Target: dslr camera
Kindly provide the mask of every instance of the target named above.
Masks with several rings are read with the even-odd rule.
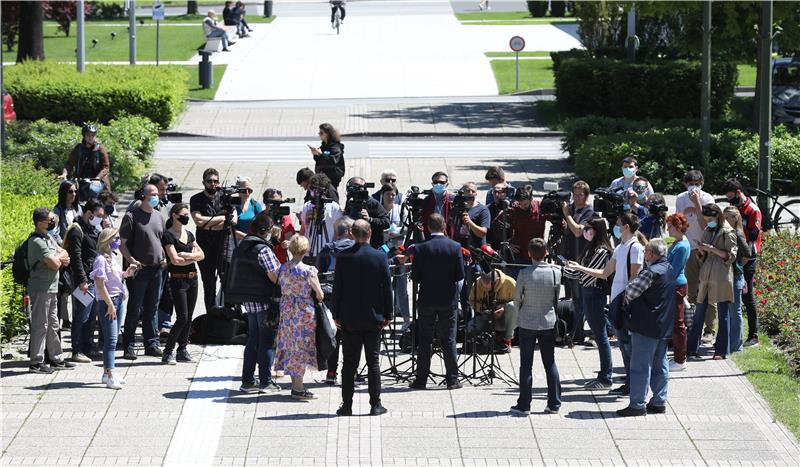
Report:
[[[351,212],[359,212],[364,209],[366,209],[367,203],[370,196],[367,189],[376,187],[374,183],[365,183],[360,185],[356,184],[348,184],[346,190],[347,202],[350,207]]]
[[[625,206],[626,202],[624,194],[619,191],[615,191],[610,188],[597,188],[594,192],[594,199],[593,208],[595,212],[601,213],[602,217],[609,219],[615,219],[625,212]]]
[[[649,214],[652,216],[662,217],[668,212],[669,208],[664,203],[659,201],[660,202],[654,202],[649,204],[648,207]]]

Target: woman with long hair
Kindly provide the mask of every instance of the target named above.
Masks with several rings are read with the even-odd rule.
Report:
[[[68,229],[80,216],[82,212],[78,199],[78,185],[73,181],[69,180],[65,180],[60,183],[58,190],[58,199],[57,203],[53,209],[53,213],[57,216],[57,223],[55,228],[50,232],[55,238],[59,245],[61,245]],[[68,307],[69,298],[72,292],[73,286],[68,268],[62,268],[59,272],[59,286],[57,306],[58,310],[58,315],[62,322],[64,329],[71,328],[71,322]]]
[[[136,272],[136,267],[132,265],[123,273],[115,257],[121,244],[118,229],[112,228],[105,228],[100,234],[98,240],[98,254],[95,259],[90,277],[95,283],[96,296],[99,302],[98,313],[104,336],[103,349],[104,372],[101,381],[110,389],[121,389],[125,381],[113,373],[115,366],[115,354],[120,325],[119,312],[126,293],[126,288],[122,279],[132,277]]]
[[[580,281],[583,313],[588,322],[598,348],[601,368],[597,378],[589,381],[584,385],[584,389],[591,390],[609,389],[612,385],[612,363],[611,348],[607,332],[607,322],[604,309],[607,302],[606,281],[577,270],[565,268],[564,275],[569,278]],[[595,270],[604,270],[612,256],[613,248],[610,243],[605,218],[592,218],[583,230],[583,238],[589,241],[579,262],[584,267]]]
[[[743,351],[742,295],[746,283],[744,277],[744,266],[752,259],[752,251],[744,233],[743,226],[743,220],[741,214],[736,206],[727,206],[723,212],[725,219],[735,231],[737,240],[737,252],[735,261],[733,265],[733,274],[734,296],[733,307],[730,314],[730,353],[739,352]]]
[[[162,362],[173,366],[177,361],[184,362],[193,362],[192,358],[187,349],[189,333],[192,317],[198,294],[198,275],[196,263],[204,259],[204,253],[196,241],[194,235],[185,228],[189,221],[189,206],[184,203],[177,203],[171,207],[162,242],[169,264],[168,268],[169,278],[168,285],[172,294],[176,316],[176,320],[171,328],[163,351]],[[176,356],[172,353],[177,342],[178,347]]]
[[[685,235],[690,223],[682,213],[676,213],[667,217],[666,222],[668,233],[674,240],[668,251],[667,258],[673,269],[676,279],[676,295],[675,299],[676,307],[672,337],[673,351],[673,358],[669,363],[669,371],[680,371],[684,369],[687,356],[687,331],[685,321],[685,300],[688,290],[688,282],[684,271],[691,252],[691,246]]]
[[[327,175],[331,181],[332,185],[337,189],[345,173],[344,149],[339,132],[329,123],[324,123],[319,126],[319,130],[318,134],[322,143],[319,148],[308,146],[315,161],[315,173],[323,173]]]

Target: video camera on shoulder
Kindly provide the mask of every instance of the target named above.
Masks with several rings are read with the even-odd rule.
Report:
[[[367,202],[370,196],[368,190],[370,188],[374,188],[376,184],[368,182],[363,184],[352,184],[348,183],[346,195],[348,204],[351,206],[351,211],[359,212],[363,209],[366,209]]]
[[[597,188],[594,192],[593,210],[607,219],[616,219],[625,212],[625,206],[626,202],[624,194],[617,190],[613,190],[610,188]]]
[[[420,196],[423,195],[427,196],[432,194],[432,190],[422,190],[417,186],[411,186],[405,197],[404,202],[407,208],[415,212],[420,212],[423,210],[425,201],[426,198]]]
[[[294,204],[296,200],[293,198],[286,198],[288,199],[271,200],[267,200],[268,208],[271,217],[276,225],[280,225],[283,217],[291,214],[291,208],[287,204]]]
[[[462,188],[457,191],[453,200],[451,211],[451,215],[455,218],[460,218],[465,211],[466,213],[469,209],[469,205],[474,201],[475,197],[474,195],[467,195],[465,190]]]
[[[563,212],[561,207],[561,203],[569,203],[571,199],[571,192],[559,189],[559,186],[557,182],[545,182],[544,189],[549,191],[544,195],[540,204],[540,211],[546,220],[548,220],[555,225],[556,221],[560,222],[563,218]]]
[[[242,203],[242,199],[241,194],[247,192],[246,188],[233,185],[234,186],[221,187],[216,191],[219,193],[220,199],[220,204],[223,209],[228,212],[232,212],[233,207],[241,207]]]
[[[167,198],[168,202],[175,204],[182,203],[182,193],[177,191],[179,186],[172,180],[174,179],[169,176],[167,186]]]

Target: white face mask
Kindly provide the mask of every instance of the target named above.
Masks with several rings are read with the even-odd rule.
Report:
[[[103,219],[102,218],[98,216],[95,216],[89,221],[90,225],[91,225],[95,227],[99,227],[102,223]]]

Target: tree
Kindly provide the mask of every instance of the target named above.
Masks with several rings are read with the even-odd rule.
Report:
[[[77,3],[74,1],[47,1],[41,3],[44,10],[45,19],[56,21],[59,25],[58,29],[63,32],[68,38],[70,34],[71,22],[76,19],[77,9]],[[87,12],[89,6],[88,3],[84,3],[84,11]]]
[[[43,31],[44,10],[41,2],[37,1],[20,1],[19,22],[19,40],[17,57],[16,61],[21,62],[27,59],[44,60],[45,56],[44,50]]]
[[[187,15],[191,15],[198,14],[198,1],[188,1],[187,4]]]
[[[6,45],[9,52],[13,49],[19,29],[19,2],[3,1],[0,5],[2,9],[2,42]]]

